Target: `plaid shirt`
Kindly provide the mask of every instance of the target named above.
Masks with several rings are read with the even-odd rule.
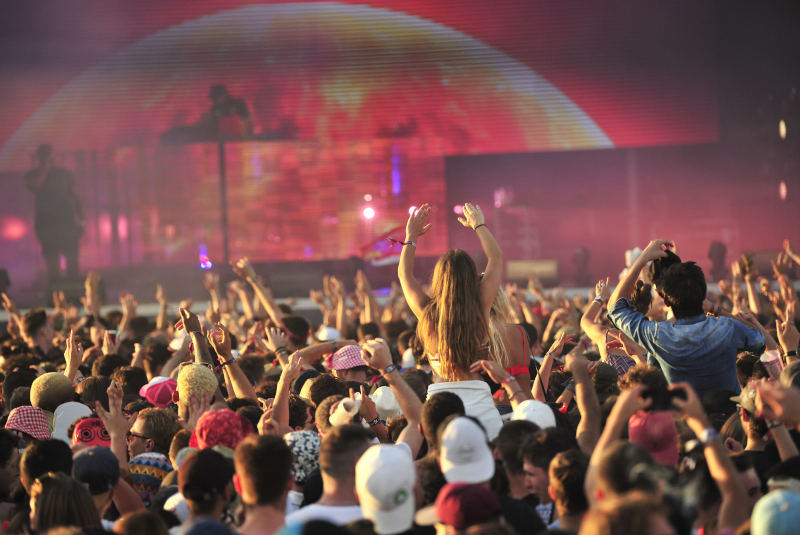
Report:
[[[607,355],[606,362],[614,366],[617,372],[618,376],[620,378],[631,368],[635,366],[635,361],[630,357],[626,355],[613,354],[609,353]]]

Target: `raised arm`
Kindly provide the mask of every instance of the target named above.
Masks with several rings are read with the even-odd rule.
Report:
[[[608,301],[610,309],[621,298],[630,296],[634,292],[636,282],[642,269],[651,261],[666,256],[665,248],[674,247],[674,243],[670,241],[662,239],[657,239],[651,241],[642,253],[635,261],[612,293]]]
[[[381,373],[388,383],[396,398],[399,406],[408,423],[405,431],[401,435],[399,441],[406,442],[412,450],[412,456],[415,457],[421,445],[421,433],[414,433],[414,429],[418,429],[418,425],[421,421],[422,411],[422,403],[417,395],[400,374],[398,368],[392,364],[391,352],[385,341],[381,339],[376,339],[366,342],[362,347],[362,359],[371,367]]]
[[[231,350],[231,340],[230,333],[221,323],[217,323],[214,328],[207,333],[207,339],[218,355],[223,372],[226,373],[231,385],[233,392],[228,392],[229,398],[232,393],[236,397],[257,400],[257,396],[255,390],[245,374],[241,369],[237,361],[233,358]]]
[[[720,530],[728,529],[732,531],[736,530],[740,524],[746,520],[748,515],[748,497],[745,487],[718,434],[711,425],[699,399],[693,389],[686,383],[671,385],[670,390],[683,390],[686,395],[686,401],[678,398],[673,399],[673,404],[685,415],[687,424],[704,445],[704,453],[710,473],[718,487],[722,497],[722,501],[719,509],[717,527]]]
[[[487,257],[487,264],[481,281],[480,292],[480,299],[487,317],[501,284],[503,267],[503,254],[499,245],[485,223],[485,218],[478,204],[464,203],[463,208],[463,217],[458,218],[459,222],[464,226],[473,230],[478,236],[484,253]]]
[[[398,277],[406,300],[415,316],[420,319],[424,309],[430,299],[413,273],[414,269],[416,242],[422,235],[430,229],[431,224],[427,222],[431,208],[430,204],[426,203],[415,210],[409,217],[407,221],[405,241],[401,253],[400,262],[398,266]]]
[[[642,384],[638,384],[629,389],[622,392],[611,411],[598,441],[592,453],[584,484],[585,494],[591,506],[598,502],[597,487],[597,467],[604,452],[617,440],[621,437],[628,424],[628,420],[639,410],[646,408],[653,402],[651,398],[644,399],[640,396],[646,387]]]
[[[283,321],[283,314],[281,310],[275,303],[271,293],[268,288],[263,285],[256,275],[254,270],[249,262],[248,258],[241,258],[232,265],[234,272],[250,284],[253,289],[256,296],[272,320],[278,325],[282,325]]]
[[[164,289],[162,285],[158,283],[157,287],[155,297],[159,305],[159,311],[156,320],[156,330],[166,330],[169,324],[167,308],[168,307],[168,303]]]
[[[575,383],[575,398],[581,417],[576,430],[576,436],[580,449],[587,454],[591,455],[599,439],[601,426],[601,410],[599,402],[589,371],[589,362],[581,353],[585,346],[581,342],[565,357],[565,367],[567,371],[571,372]]]

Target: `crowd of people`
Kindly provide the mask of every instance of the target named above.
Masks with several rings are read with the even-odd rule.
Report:
[[[156,318],[138,316],[135,296],[121,295],[120,308],[101,314],[100,275],[89,272],[80,306],[54,292],[52,314],[42,308],[19,312],[8,295],[1,296],[10,317],[0,340],[3,413],[0,432],[0,526],[5,533],[232,534],[502,534],[577,533],[584,535],[789,534],[800,526],[800,373],[797,299],[792,278],[800,259],[787,241],[772,265],[772,277],[760,275],[746,255],[731,266],[731,277],[709,288],[701,267],[680,257],[675,242],[653,239],[613,283],[600,279],[588,296],[545,288],[533,277],[526,288],[503,283],[503,255],[478,206],[466,203],[459,221],[480,242],[487,264],[479,267],[465,251],[451,250],[439,258],[430,282],[416,278],[414,250],[429,228],[430,205],[424,204],[409,215],[396,284],[380,305],[364,272],[357,272],[352,293],[343,281],[328,275],[309,295],[323,317],[317,326],[276,299],[245,257],[231,267],[238,278],[222,289],[218,274],[205,275],[210,306],[198,316],[187,300],[171,311],[164,287],[155,292],[160,308]]]

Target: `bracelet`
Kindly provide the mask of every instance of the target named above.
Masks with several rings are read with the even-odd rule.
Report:
[[[602,304],[603,302],[603,298],[600,296],[596,296],[593,300],[593,301],[598,302]]]
[[[698,434],[698,439],[705,447],[712,441],[720,438],[720,436],[716,429],[712,427],[708,427],[702,431]]]
[[[502,385],[507,385],[512,382],[516,382],[516,378],[512,375],[510,375],[502,381],[501,382]]]
[[[223,367],[234,363],[235,361],[235,359],[231,359],[231,360],[221,362],[219,367]]]
[[[368,423],[369,427],[373,427],[382,423],[380,416],[376,416],[374,419],[369,422]]]
[[[478,231],[476,230],[481,227],[486,227],[488,228],[486,224],[484,223],[483,223],[476,225],[473,229],[474,231]]]
[[[394,364],[389,364],[381,373],[381,375],[387,375],[397,370],[397,366]]]
[[[409,241],[405,242],[401,242],[399,243],[403,246],[410,245],[415,247],[418,245],[413,241]]]
[[[798,352],[797,349],[795,349],[793,350],[787,351],[785,354],[786,357],[794,356],[794,357],[798,356]]]
[[[289,352],[287,348],[283,346],[278,348],[275,351],[276,354],[288,354]]]
[[[769,421],[767,424],[767,428],[769,429],[773,429],[779,427],[783,425],[783,423],[779,421]]]

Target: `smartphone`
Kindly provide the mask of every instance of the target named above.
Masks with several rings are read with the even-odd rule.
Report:
[[[118,331],[116,330],[108,330],[108,332],[111,343],[115,344],[117,343],[117,339]]]
[[[643,391],[642,398],[646,399],[650,398],[652,401],[651,405],[645,410],[649,412],[674,410],[676,408],[672,402],[675,399],[687,400],[685,390],[680,389],[670,390],[666,388],[648,388]]]

